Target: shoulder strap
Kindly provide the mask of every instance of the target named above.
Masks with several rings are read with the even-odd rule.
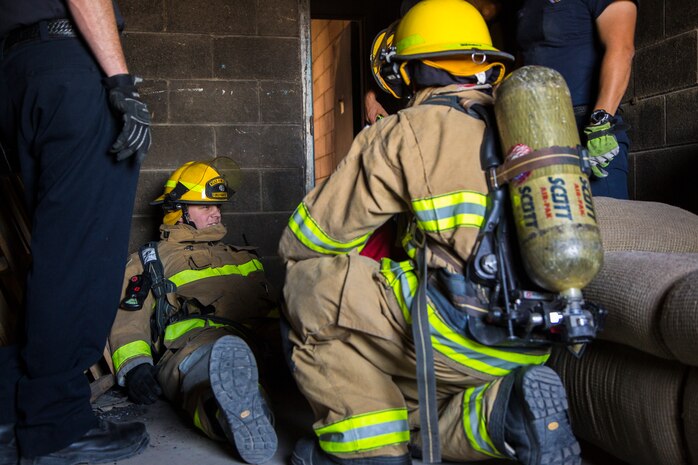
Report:
[[[152,283],[151,289],[156,299],[154,318],[151,325],[151,331],[155,341],[163,335],[168,321],[177,311],[175,307],[168,302],[167,298],[167,294],[176,291],[176,284],[165,278],[163,265],[158,253],[158,242],[150,242],[140,247],[139,251],[139,255],[144,271],[150,276]]]

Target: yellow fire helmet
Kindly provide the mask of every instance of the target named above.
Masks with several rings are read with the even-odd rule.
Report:
[[[221,204],[228,201],[234,192],[230,184],[238,184],[240,171],[236,163],[228,157],[219,157],[209,161],[191,161],[186,163],[173,172],[165,184],[164,193],[154,200],[150,205],[161,205],[166,212],[165,219],[165,224],[175,224],[182,216],[182,206],[187,205]]]
[[[493,47],[487,25],[478,10],[465,0],[422,0],[412,7],[399,22],[394,30],[394,37],[390,37],[390,28],[386,29],[374,40],[372,57],[381,55],[390,66],[383,66],[377,69],[380,75],[376,79],[384,90],[396,97],[406,94],[404,90],[411,85],[411,79],[407,70],[407,63],[414,60],[419,60],[432,67],[443,69],[456,76],[469,76],[484,72],[494,67],[500,67],[498,82],[505,75],[505,63],[513,63],[514,57]],[[381,45],[375,45],[382,33],[386,37],[381,39]],[[381,79],[384,83],[391,82],[390,86],[382,84]],[[372,66],[375,77],[376,67]],[[401,91],[395,92],[395,87]]]

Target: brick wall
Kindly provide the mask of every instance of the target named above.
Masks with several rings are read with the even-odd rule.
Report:
[[[636,50],[632,78],[623,107],[625,115],[632,127],[629,134],[631,138],[631,196],[635,199],[666,202],[698,213],[698,193],[696,177],[698,173],[698,72],[698,1],[672,0],[642,0],[640,4],[636,38]]]
[[[300,19],[299,0],[118,0],[127,23],[123,41],[130,71],[145,78],[141,91],[153,115],[153,147],[142,168],[138,189],[130,245],[131,251],[147,240],[156,239],[162,211],[147,204],[161,192],[170,172],[186,161],[228,156],[237,162],[243,173],[243,180],[232,200],[232,204],[224,209],[224,221],[229,231],[226,241],[235,244],[244,244],[243,234],[251,244],[260,246],[260,254],[273,280],[280,283],[281,267],[276,252],[279,236],[289,216],[304,194],[305,160],[304,140]]]
[[[314,136],[315,170],[315,180],[317,184],[328,177],[334,168],[334,160],[335,142],[334,137],[335,123],[334,110],[336,98],[334,89],[336,65],[338,50],[337,44],[344,29],[349,26],[349,21],[325,20],[311,20],[311,35],[313,90]]]

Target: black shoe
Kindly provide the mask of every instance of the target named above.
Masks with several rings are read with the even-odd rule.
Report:
[[[573,433],[567,414],[568,404],[564,387],[559,377],[551,368],[544,366],[534,366],[521,369],[516,375],[515,383],[506,418],[506,442],[514,448],[516,459],[525,465],[581,465],[580,446]]]
[[[20,463],[24,465],[74,465],[86,463],[95,464],[123,460],[138,454],[147,446],[149,439],[144,424],[139,422],[123,423],[115,423],[100,419],[98,427],[91,429],[77,441],[62,449],[53,453],[28,459],[23,457]]]
[[[382,456],[348,459],[344,459],[333,456],[324,452],[320,447],[316,439],[312,438],[302,438],[296,444],[291,459],[291,465],[410,465],[412,462],[409,454],[398,456]]]
[[[242,459],[246,462],[254,464],[263,463],[271,459],[276,451],[278,443],[277,436],[269,418],[265,413],[268,409],[260,391],[256,361],[251,350],[241,338],[234,336],[224,336],[215,342],[211,351],[209,366],[209,375],[212,389],[220,409],[218,419],[227,437],[235,446]]]
[[[15,424],[12,423],[0,425],[0,465],[16,465],[18,461],[18,454],[15,434],[14,430]]]

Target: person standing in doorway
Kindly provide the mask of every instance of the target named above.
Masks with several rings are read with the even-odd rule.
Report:
[[[629,83],[634,47],[634,36],[637,13],[636,0],[523,0],[517,14],[517,39],[523,65],[541,65],[557,70],[565,79],[570,90],[581,140],[586,142],[592,164],[591,186],[593,195],[628,199],[627,182],[629,139],[626,133],[627,127],[619,113],[619,105]]]
[[[23,330],[18,344],[0,348],[0,463],[63,464],[116,461],[138,454],[149,442],[143,423],[114,423],[96,418],[90,405],[90,387],[84,371],[100,359],[119,301],[120,285],[126,261],[133,205],[140,166],[150,146],[150,116],[136,89],[135,78],[129,74],[118,34],[124,21],[112,0],[0,0],[0,135],[4,147],[18,161],[32,225],[31,238],[32,265],[27,277]]]

